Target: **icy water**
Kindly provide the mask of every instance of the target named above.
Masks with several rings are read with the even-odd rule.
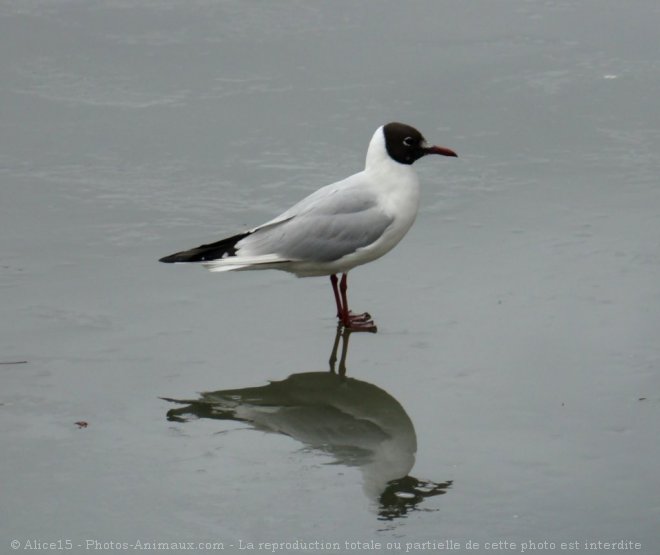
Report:
[[[656,1],[288,2],[129,0],[110,1],[21,0],[0,2],[0,552],[61,549],[75,553],[143,550],[308,553],[501,552],[660,553],[660,5]],[[158,265],[157,258],[259,224],[321,186],[361,170],[369,138],[378,126],[394,119],[416,125],[430,141],[456,149],[460,159],[424,159],[416,165],[424,186],[418,221],[402,244],[381,260],[350,273],[353,308],[373,313],[379,333],[336,336],[331,289],[325,278],[301,279],[275,272],[214,275],[196,268]]]

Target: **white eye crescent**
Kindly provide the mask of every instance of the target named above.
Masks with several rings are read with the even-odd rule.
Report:
[[[404,137],[403,143],[404,145],[409,147],[414,145],[414,139],[411,137],[406,137],[405,139]]]

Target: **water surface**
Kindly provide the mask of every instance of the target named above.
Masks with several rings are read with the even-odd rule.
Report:
[[[460,551],[486,552],[486,541],[561,551],[562,541],[585,552],[585,541],[638,542],[640,553],[658,553],[660,512],[659,459],[660,199],[659,41],[660,11],[655,2],[292,2],[126,1],[107,3],[27,0],[0,6],[0,180],[0,298],[0,443],[0,542],[70,541],[73,553],[88,551],[100,542],[214,542],[229,552],[261,542],[324,542],[313,552],[347,552],[378,543],[382,552],[417,551],[449,541]],[[391,119],[417,125],[429,140],[456,149],[459,160],[426,159],[416,165],[424,186],[419,219],[403,243],[383,259],[351,273],[352,306],[370,311],[380,327],[377,334],[352,334],[341,375],[341,337],[333,374],[328,361],[336,338],[332,294],[326,279],[298,279],[274,272],[215,275],[193,268],[163,266],[157,258],[262,223],[314,189],[359,170],[373,130]]]

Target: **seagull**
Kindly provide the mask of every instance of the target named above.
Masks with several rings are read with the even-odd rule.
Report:
[[[314,192],[275,218],[259,226],[218,241],[162,257],[160,263],[199,263],[212,272],[276,269],[292,273],[299,277],[330,276],[339,323],[349,330],[375,332],[377,328],[369,313],[356,314],[349,310],[347,294],[347,274],[351,269],[380,258],[398,244],[411,227],[418,212],[420,192],[419,179],[411,164],[430,153],[457,158],[455,151],[445,147],[429,145],[418,130],[404,123],[392,122],[378,128],[369,142],[364,170]]]

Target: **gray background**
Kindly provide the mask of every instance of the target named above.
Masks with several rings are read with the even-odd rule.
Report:
[[[28,362],[0,365],[0,540],[6,553],[11,539],[72,540],[75,552],[84,552],[84,541],[223,541],[228,551],[239,541],[352,540],[388,542],[437,541],[552,541],[637,540],[646,554],[658,553],[660,542],[659,424],[660,308],[660,110],[660,6],[653,1],[445,1],[287,2],[128,0],[108,2],[20,0],[0,2],[0,362]],[[275,272],[214,275],[195,268],[162,266],[156,258],[260,224],[315,189],[361,169],[370,136],[378,126],[396,119],[416,126],[432,141],[456,149],[460,159],[424,159],[416,165],[424,188],[418,221],[401,245],[384,258],[351,273],[352,306],[374,314],[379,334],[351,336],[348,375],[381,388],[400,403],[414,425],[418,447],[412,475],[437,482],[454,481],[446,494],[426,499],[403,518],[379,520],[377,501],[365,491],[360,465],[343,463],[331,450],[230,420],[167,421],[170,404],[158,397],[196,398],[200,391],[259,386],[295,373],[325,370],[335,330],[331,290],[325,278],[299,279]]]

